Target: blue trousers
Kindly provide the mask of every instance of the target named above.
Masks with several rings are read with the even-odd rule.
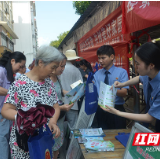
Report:
[[[0,115],[0,159],[9,159],[10,157],[10,149],[9,144],[10,132],[10,128],[13,122],[10,120],[8,120],[2,117],[1,112]]]

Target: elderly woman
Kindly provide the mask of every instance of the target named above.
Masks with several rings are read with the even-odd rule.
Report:
[[[53,117],[49,119],[48,125],[53,134],[57,137],[60,135],[60,131],[57,125],[57,121],[60,113],[60,109],[58,104],[57,101],[57,96],[55,90],[54,84],[53,83],[49,78],[50,74],[59,66],[59,62],[62,61],[63,58],[59,51],[53,47],[49,46],[44,46],[40,47],[36,56],[35,65],[33,69],[29,72],[23,75],[16,81],[12,84],[10,88],[6,97],[5,103],[2,109],[1,114],[7,119],[12,120],[14,121],[17,114],[17,109],[21,109],[25,111],[27,111],[32,107],[36,107],[38,103],[45,104],[51,106],[53,106],[55,110],[55,113]],[[20,148],[17,144],[16,128],[17,127],[13,126],[11,131],[10,138],[11,158],[18,159],[26,158],[26,159],[30,158],[28,150],[27,152]]]

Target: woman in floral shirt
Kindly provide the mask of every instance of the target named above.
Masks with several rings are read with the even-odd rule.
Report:
[[[22,109],[23,111],[27,111],[32,107],[36,107],[38,103],[45,104],[51,106],[53,106],[55,110],[55,114],[54,115],[49,121],[48,125],[53,134],[57,137],[60,135],[60,131],[57,125],[57,120],[59,116],[60,110],[59,106],[57,102],[57,96],[56,94],[54,85],[52,81],[48,78],[53,71],[59,66],[59,63],[63,58],[61,54],[59,54],[59,51],[53,47],[49,46],[43,46],[41,47],[40,47],[36,56],[35,65],[33,69],[29,72],[23,75],[21,75],[19,79],[13,83],[12,84],[8,92],[8,94],[6,98],[5,103],[2,109],[2,114],[5,118],[10,120],[14,120],[16,115],[17,115],[17,109]],[[28,151],[25,151],[18,146],[17,141],[16,130],[16,126],[13,126],[11,132],[10,138],[11,158],[18,159],[26,158],[26,159],[30,158],[29,153]]]

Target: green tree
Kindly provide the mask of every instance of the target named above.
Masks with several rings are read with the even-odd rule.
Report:
[[[52,46],[56,48],[58,48],[58,47],[61,43],[65,37],[66,37],[69,32],[70,31],[65,31],[67,32],[62,33],[58,36],[57,37],[58,40],[55,40],[50,42],[50,46]]]
[[[76,10],[76,12],[75,13],[79,15],[82,15],[87,8],[89,6],[92,1],[73,1],[73,8],[77,9]]]

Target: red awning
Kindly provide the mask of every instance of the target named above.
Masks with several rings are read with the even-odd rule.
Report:
[[[87,33],[77,42],[78,51],[78,55],[89,61],[91,63],[93,63],[98,62],[97,55],[96,56],[97,49],[103,45],[107,45],[105,44],[111,45],[114,47],[115,51],[115,57],[114,64],[127,70],[128,72],[128,56],[127,58],[128,50],[128,42],[130,39],[130,35],[128,34],[122,34],[122,11],[121,6],[118,8],[108,16],[104,19]]]
[[[160,24],[160,1],[124,1],[122,5],[122,27],[122,33],[130,33],[147,28],[153,26]]]

